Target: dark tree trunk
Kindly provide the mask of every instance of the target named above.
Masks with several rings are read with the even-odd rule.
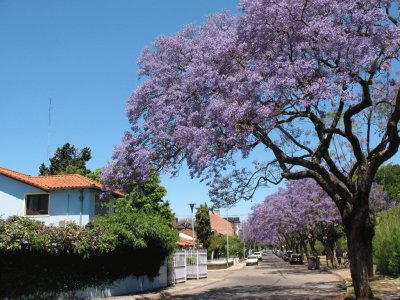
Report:
[[[302,239],[301,242],[302,253],[301,253],[303,257],[304,252],[307,258],[309,257],[309,253],[307,245],[304,239]]]
[[[352,277],[354,288],[356,299],[373,299],[373,294],[369,284],[369,280],[372,276],[372,240],[374,233],[374,226],[370,219],[370,214],[368,204],[364,207],[358,207],[353,209],[353,213],[344,217],[343,222],[345,226],[349,253],[351,277]]]
[[[316,251],[315,246],[316,240],[317,239],[313,239],[309,241],[311,252],[312,256]]]

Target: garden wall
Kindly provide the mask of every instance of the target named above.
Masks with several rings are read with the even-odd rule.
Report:
[[[91,287],[79,290],[61,294],[58,297],[58,299],[72,298],[77,299],[89,299],[100,298],[123,295],[148,291],[166,287],[168,286],[167,269],[166,263],[160,267],[159,275],[152,278],[145,275],[139,276],[129,276],[125,278],[117,280],[110,284],[95,287]]]

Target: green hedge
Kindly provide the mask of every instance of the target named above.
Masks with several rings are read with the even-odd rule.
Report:
[[[377,225],[375,230],[375,234],[373,242],[374,250],[374,262],[377,266],[377,270],[382,274],[385,274],[393,276],[400,276],[400,208],[394,208],[384,212],[379,216]]]
[[[148,275],[152,277],[156,275],[164,259],[174,251],[177,238],[177,233],[166,220],[157,215],[147,215],[143,213],[133,211],[126,207],[118,210],[115,214],[96,218],[88,227],[82,228],[74,224],[63,227],[45,226],[42,222],[20,217],[11,217],[6,220],[0,220],[0,298],[20,298],[26,295],[33,295],[38,298],[45,293],[50,295],[95,285],[105,284],[130,275]]]

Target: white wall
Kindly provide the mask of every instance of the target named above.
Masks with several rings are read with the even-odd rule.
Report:
[[[116,281],[110,284],[101,286],[87,288],[85,289],[74,291],[59,295],[58,299],[89,299],[100,298],[123,295],[134,293],[138,293],[157,289],[167,287],[168,283],[167,267],[165,263],[159,270],[159,275],[153,278],[150,278],[146,276],[130,276]]]
[[[94,216],[94,200],[95,191],[90,189],[83,189],[83,202],[81,207],[80,194],[79,189],[65,189],[59,190],[50,191],[49,202],[49,216],[26,216],[32,219],[43,221],[47,225],[59,225],[61,221],[75,222],[76,224],[84,226],[89,222],[90,218]],[[25,216],[25,195],[32,193],[48,193],[40,189],[0,174],[0,217],[4,219],[12,215]]]
[[[6,218],[13,215],[21,216],[25,216],[25,201],[24,201],[26,193],[47,193],[42,190],[24,183],[10,178],[1,174],[0,175],[0,218]]]
[[[59,225],[61,221],[73,222],[79,225],[83,226],[87,224],[92,214],[92,204],[94,200],[94,191],[87,189],[83,189],[83,200],[82,205],[80,199],[81,193],[79,189],[67,189],[63,190],[55,190],[50,192],[50,216],[38,218],[45,222],[46,224]]]

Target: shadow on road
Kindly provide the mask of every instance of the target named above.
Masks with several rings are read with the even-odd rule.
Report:
[[[267,287],[268,286],[253,285],[237,286],[214,289],[199,293],[175,296],[167,299],[269,299],[273,300],[292,299],[307,299],[312,300],[321,299],[340,299],[340,298],[327,295],[330,291],[330,286],[323,282],[318,282],[302,287],[286,285],[278,285]],[[310,297],[310,291],[312,291],[314,296]]]

